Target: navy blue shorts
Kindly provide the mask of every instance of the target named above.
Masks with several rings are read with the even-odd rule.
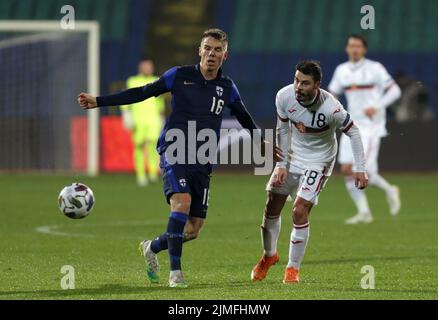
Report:
[[[163,182],[163,189],[168,203],[170,203],[171,196],[176,193],[189,193],[191,196],[191,204],[189,216],[191,216],[205,219],[207,214],[209,195],[210,171],[206,165],[187,165],[177,164],[171,165],[165,160],[165,153],[160,156],[160,167],[162,172]]]

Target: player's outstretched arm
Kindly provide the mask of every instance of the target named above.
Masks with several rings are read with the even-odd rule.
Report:
[[[147,99],[154,96],[155,97],[172,90],[173,82],[176,74],[177,68],[175,67],[165,72],[159,79],[152,83],[139,87],[131,88],[112,95],[94,97],[86,93],[81,93],[78,97],[78,102],[83,109],[90,109],[98,107],[109,106],[130,105]]]
[[[139,102],[144,100],[150,97],[148,94],[147,90],[145,90],[146,85],[145,87],[139,87],[126,90],[119,93],[110,95],[104,96],[95,97],[87,93],[80,93],[78,96],[78,101],[81,108],[86,109],[90,109],[98,107],[109,106],[127,105]]]

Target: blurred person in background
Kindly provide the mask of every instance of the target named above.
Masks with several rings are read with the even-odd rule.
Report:
[[[397,215],[401,206],[398,187],[389,183],[378,172],[378,157],[381,138],[387,136],[386,123],[386,109],[401,97],[401,90],[382,64],[366,58],[367,48],[367,40],[360,35],[351,35],[347,38],[346,51],[349,61],[341,64],[337,67],[328,88],[331,93],[337,96],[345,94],[347,102],[348,110],[361,132],[365,151],[367,172],[369,177],[369,185],[377,187],[385,192],[391,215]],[[341,171],[345,176],[346,187],[350,196],[355,204],[358,211],[356,215],[346,220],[346,224],[371,223],[373,219],[365,191],[356,188],[353,173],[353,154],[347,137],[343,135],[340,140],[340,146],[338,160],[341,166]]]
[[[419,81],[413,78],[404,72],[400,70],[395,74],[394,79],[401,88],[403,92],[401,99],[396,103],[395,110],[395,120],[398,122],[421,121],[430,121],[434,120],[434,115],[431,106],[430,107],[429,87],[425,86]]]
[[[135,165],[136,178],[138,186],[146,186],[150,182],[156,182],[160,173],[159,164],[159,156],[156,150],[156,146],[164,121],[164,115],[165,105],[163,97],[152,97],[152,98],[136,103],[129,105],[121,106],[123,124],[124,128],[132,133],[132,139],[134,147],[134,152],[133,157]],[[141,60],[138,66],[138,74],[127,79],[126,85],[127,89],[143,86],[153,82],[159,78],[154,75],[154,64],[151,58],[145,56]],[[149,172],[146,173],[146,166]]]

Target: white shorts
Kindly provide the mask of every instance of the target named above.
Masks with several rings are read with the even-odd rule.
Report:
[[[381,137],[377,136],[370,135],[366,135],[362,134],[362,140],[364,149],[366,165],[366,169],[368,173],[378,173],[378,160],[379,152]],[[340,139],[339,148],[338,161],[341,165],[344,164],[353,164],[354,160],[349,137],[343,134]]]
[[[318,196],[319,194],[326,184],[328,177],[323,174],[326,172],[316,169],[306,169],[303,174],[288,171],[288,175],[286,180],[284,184],[279,187],[272,187],[272,181],[274,178],[274,174],[273,172],[268,182],[266,187],[266,191],[272,192],[277,194],[286,195],[290,195],[293,199],[297,196],[303,199],[311,202],[316,206],[318,202]]]

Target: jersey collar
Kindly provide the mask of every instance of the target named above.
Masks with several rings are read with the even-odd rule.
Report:
[[[200,70],[200,65],[199,63],[195,65],[195,67],[198,72],[201,79],[205,81],[216,81],[222,78],[222,68],[221,66],[218,70],[217,77],[214,79],[210,80],[206,80],[202,74]]]
[[[307,108],[307,109],[312,107],[313,106],[319,101],[320,94],[320,90],[319,88],[317,94],[314,99],[311,103],[306,105],[301,103],[301,102],[297,100],[297,101],[302,107]]]
[[[365,63],[366,59],[364,56],[363,58],[356,62],[349,61],[350,67],[350,68],[354,70],[360,68]]]

